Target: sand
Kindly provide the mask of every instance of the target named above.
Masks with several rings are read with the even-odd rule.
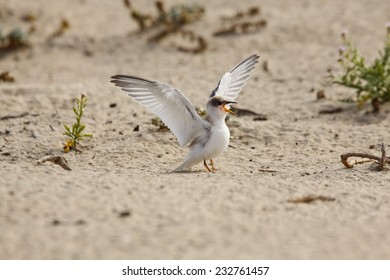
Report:
[[[26,30],[33,24],[36,30],[29,36],[34,48],[0,55],[0,72],[9,71],[17,81],[0,84],[0,116],[28,115],[0,120],[0,259],[390,259],[390,171],[377,172],[370,162],[348,170],[340,163],[340,155],[347,152],[367,152],[379,155],[381,142],[390,144],[389,105],[378,114],[372,114],[370,105],[358,110],[354,104],[340,103],[339,98],[354,96],[352,91],[325,83],[329,66],[337,70],[337,48],[341,44],[340,33],[345,29],[368,59],[375,57],[385,38],[385,23],[389,20],[390,6],[386,0],[261,1],[261,17],[269,23],[263,30],[251,34],[214,38],[211,33],[223,25],[220,17],[245,6],[257,5],[259,1],[209,1],[203,19],[185,28],[205,36],[209,49],[198,55],[179,52],[174,48],[174,39],[153,46],[146,43],[149,34],[134,34],[138,27],[130,18],[121,1],[36,1],[6,0],[0,4],[0,23],[4,34],[17,25]],[[167,83],[182,91],[198,106],[203,106],[222,75],[242,59],[254,53],[260,54],[261,61],[239,99],[239,107],[267,115],[267,121],[254,121],[252,116],[230,117],[231,145],[226,153],[215,160],[219,170],[215,174],[207,173],[202,165],[195,166],[191,172],[179,174],[169,172],[180,164],[187,150],[179,146],[172,132],[160,132],[150,122],[154,116],[108,82],[113,74],[131,74]],[[63,153],[63,123],[73,123],[72,101],[85,90],[89,98],[84,120],[94,139],[84,141],[83,153]],[[36,164],[39,159],[49,154],[64,155],[73,171],[67,171],[52,163]],[[62,18],[69,20],[70,30],[49,42],[45,39],[57,28]],[[318,200],[311,203],[294,203],[288,200],[298,199],[309,195],[324,196],[332,200]],[[155,12],[151,1],[132,1],[137,7],[151,13]],[[325,115],[318,111],[338,107],[343,109],[341,113]],[[38,18],[32,23],[20,21],[24,14],[34,14]],[[324,90],[326,99],[316,100],[317,90]],[[185,1],[165,1],[167,6]],[[266,60],[269,70],[265,71],[261,66]]]

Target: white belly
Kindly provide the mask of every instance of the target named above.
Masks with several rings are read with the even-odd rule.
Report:
[[[230,133],[228,128],[225,124],[220,126],[212,128],[210,138],[206,145],[205,144],[203,155],[203,159],[209,160],[214,158],[226,151],[229,143],[230,137]]]

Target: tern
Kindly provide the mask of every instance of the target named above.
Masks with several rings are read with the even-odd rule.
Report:
[[[220,80],[217,86],[212,92],[206,106],[207,117],[203,118],[198,114],[195,108],[188,98],[182,93],[176,89],[170,86],[159,82],[133,76],[125,75],[113,75],[111,82],[120,88],[136,101],[148,109],[160,118],[173,133],[181,146],[187,145],[190,149],[182,164],[176,168],[173,172],[179,172],[188,170],[195,165],[202,162],[209,172],[217,171],[212,160],[227,150],[230,138],[230,132],[225,122],[226,113],[234,113],[230,108],[230,104],[236,104],[235,100],[245,85],[255,67],[258,62],[259,57],[257,54],[253,54],[238,64],[230,71],[224,74]],[[210,166],[206,163],[210,161]]]

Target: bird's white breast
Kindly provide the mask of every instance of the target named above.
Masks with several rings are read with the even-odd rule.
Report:
[[[230,133],[228,128],[224,122],[223,122],[219,124],[211,127],[209,140],[206,144],[204,148],[204,158],[207,159],[211,159],[217,156],[226,151],[229,143],[230,137]]]

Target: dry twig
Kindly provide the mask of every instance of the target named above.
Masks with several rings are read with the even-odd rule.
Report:
[[[334,107],[336,108],[324,109],[320,110],[319,113],[320,114],[334,114],[343,112],[343,108],[339,107]]]
[[[206,50],[207,46],[207,43],[205,39],[201,36],[196,34],[191,31],[187,31],[181,30],[180,33],[183,37],[187,37],[192,42],[194,41],[198,44],[194,47],[190,47],[178,46],[177,48],[179,51],[193,53],[193,54],[197,54],[202,52]]]
[[[36,163],[41,164],[48,161],[52,162],[55,164],[59,165],[64,169],[70,171],[71,171],[71,169],[67,161],[63,156],[57,155],[50,155],[42,158]]]
[[[258,171],[263,172],[270,173],[274,173],[279,172],[277,170],[273,170],[264,168],[260,168],[259,170],[258,168]]]
[[[130,0],[123,0],[126,7],[129,10],[131,18],[136,21],[139,27],[139,32],[144,32],[153,29],[159,30],[147,40],[150,43],[158,43],[167,38],[173,35],[178,34],[192,42],[196,42],[196,46],[192,47],[180,46],[175,47],[180,51],[197,54],[203,52],[207,47],[207,43],[205,38],[190,31],[183,30],[184,26],[199,20],[203,16],[205,11],[202,6],[194,5],[174,5],[169,8],[171,9],[166,9],[162,1],[155,1],[156,10],[158,14],[154,16],[152,15],[146,14],[138,10],[131,5]]]
[[[381,159],[378,166],[378,170],[381,171],[385,168],[385,165],[387,161],[389,161],[386,157],[385,145],[382,142],[381,148],[381,152],[382,154]]]
[[[267,21],[262,19],[254,22],[249,22],[233,23],[232,25],[224,27],[218,30],[213,33],[214,36],[223,36],[237,34],[242,34],[251,33],[259,30],[263,28],[267,25]]]
[[[327,196],[319,195],[307,195],[300,198],[287,200],[287,202],[296,203],[311,203],[318,200],[321,201],[335,201],[335,198]]]
[[[248,9],[241,11],[237,11],[234,15],[226,16],[222,16],[222,19],[225,20],[237,20],[241,19],[245,17],[249,17],[259,15],[261,11],[261,8],[256,6],[252,6],[254,7],[249,7]]]
[[[30,115],[29,114],[28,112],[27,112],[22,113],[17,115],[7,115],[0,117],[1,122],[3,120],[11,119],[20,118]]]
[[[70,24],[69,24],[68,20],[64,19],[63,18],[58,28],[51,34],[49,36],[47,39],[47,41],[50,41],[56,38],[61,36],[70,28]]]
[[[15,82],[15,78],[8,72],[10,71],[6,71],[2,73],[0,73],[0,81],[3,82]]]
[[[149,14],[144,13],[137,9],[132,6],[129,0],[124,0],[125,7],[129,10],[131,18],[136,21],[139,26],[139,31],[141,32],[151,28],[162,27],[165,29],[169,30],[173,28],[178,29],[182,28],[185,25],[194,22],[198,20],[203,16],[205,11],[203,7],[196,5],[180,4],[171,6],[170,9],[165,9],[164,3],[161,1],[155,1],[155,6],[158,14],[154,16]]]
[[[198,35],[191,31],[179,30],[181,29],[173,28],[169,28],[171,29],[166,28],[156,34],[150,38],[149,39],[148,41],[157,43],[175,34],[178,34],[185,38],[187,38],[191,42],[196,42],[196,45],[193,47],[178,46],[176,47],[179,51],[191,53],[196,54],[200,53],[206,50],[207,46],[207,42],[202,36]]]
[[[385,146],[383,142],[381,145],[381,153],[382,153],[381,157],[375,156],[370,154],[362,153],[354,153],[354,152],[341,155],[341,161],[347,169],[348,168],[352,168],[354,165],[369,162],[374,159],[378,165],[377,169],[379,170],[377,171],[382,171],[387,163],[390,163],[390,158],[386,157],[386,155]],[[348,160],[351,157],[355,157],[369,159],[367,162],[367,160],[355,161],[357,162],[351,164]]]

